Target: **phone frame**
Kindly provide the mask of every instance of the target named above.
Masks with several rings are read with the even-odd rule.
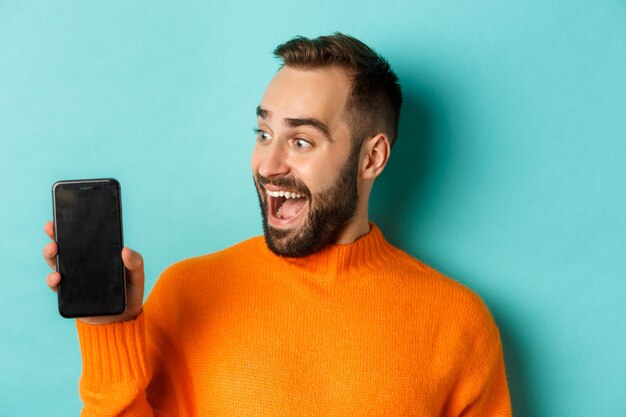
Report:
[[[82,184],[107,183],[111,181],[117,188],[117,199],[119,216],[120,232],[120,245],[122,249],[124,248],[122,215],[122,207],[121,186],[118,180],[114,178],[97,178],[93,179],[60,180],[55,182],[52,187],[53,224],[54,228],[54,237],[58,247],[57,234],[57,215],[56,192],[56,188],[61,185]],[[108,312],[103,314],[94,315],[92,316],[106,316],[122,314],[126,310],[127,304],[126,271],[122,260],[122,277],[123,307],[121,311]],[[57,297],[59,314],[65,318],[89,317],[93,315],[78,314],[68,314],[62,310],[61,306],[62,288],[62,281],[58,288]],[[60,273],[59,268],[59,254],[57,250],[56,261],[56,271]],[[120,257],[121,259],[121,250]]]

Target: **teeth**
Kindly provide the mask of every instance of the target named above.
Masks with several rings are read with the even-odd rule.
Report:
[[[267,195],[274,197],[286,197],[287,199],[292,198],[300,198],[304,197],[304,196],[298,193],[291,192],[287,191],[272,191],[266,190]]]

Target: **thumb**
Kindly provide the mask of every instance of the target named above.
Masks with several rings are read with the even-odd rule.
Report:
[[[126,276],[127,284],[126,288],[127,292],[127,305],[126,314],[127,314],[134,318],[139,314],[142,308],[144,288],[144,265],[142,255],[127,247],[124,247],[122,251],[122,260],[127,271]]]
[[[122,251],[122,258],[124,265],[127,270],[127,278],[128,282],[132,285],[138,285],[143,286],[144,276],[144,268],[143,259],[140,253],[136,252],[128,247],[124,247]]]

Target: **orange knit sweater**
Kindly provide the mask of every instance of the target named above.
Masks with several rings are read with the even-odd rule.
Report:
[[[282,258],[269,251],[261,235],[219,252],[182,261],[168,268],[160,277],[136,320],[94,327],[77,321],[83,361],[80,393],[84,403],[83,416],[379,416],[511,416],[510,403],[498,330],[486,306],[474,293],[386,242],[380,230],[373,223],[369,233],[350,245],[332,245],[306,258]]]

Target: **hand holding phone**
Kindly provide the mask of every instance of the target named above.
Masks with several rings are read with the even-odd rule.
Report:
[[[43,229],[53,242],[44,247],[44,257],[49,266],[57,271],[48,275],[47,280],[49,287],[58,293],[59,311],[65,317],[79,317],[82,321],[92,324],[101,324],[133,319],[141,312],[144,282],[143,261],[140,254],[122,246],[121,211],[118,182],[112,179],[64,181],[56,182],[53,189],[55,223],[48,222]]]

